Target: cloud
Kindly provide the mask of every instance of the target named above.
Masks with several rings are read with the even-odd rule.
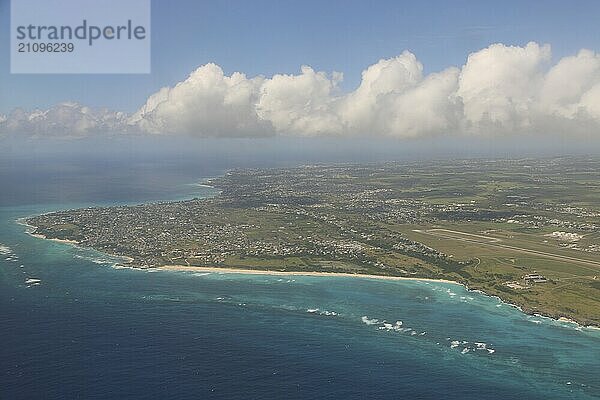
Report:
[[[396,57],[381,60],[363,70],[359,87],[349,92],[341,92],[342,72],[325,73],[303,65],[298,74],[277,74],[269,78],[259,76],[250,78],[237,71],[228,76],[217,64],[206,64],[193,71],[186,79],[171,87],[166,87],[151,95],[138,111],[130,115],[102,110],[94,110],[72,103],[63,103],[44,111],[36,110],[29,113],[18,109],[0,120],[0,133],[27,132],[34,135],[78,137],[98,133],[113,133],[180,134],[204,137],[249,137],[279,135],[308,136],[324,135],[372,137],[413,137],[437,135],[452,135],[503,136],[547,133],[594,134],[600,130],[600,54],[584,49],[575,55],[563,58],[551,66],[551,46],[531,42],[524,46],[491,45],[468,56],[464,65],[425,75],[422,63],[408,50]]]
[[[334,72],[330,78],[323,72],[316,72],[308,66],[302,66],[300,75],[276,75],[264,82],[260,89],[259,99],[256,105],[257,116],[262,120],[270,122],[276,131],[287,134],[308,135],[331,134],[338,134],[343,132],[343,123],[336,110],[338,99],[335,95],[338,89],[338,84],[343,78],[342,74]]]
[[[477,133],[484,133],[488,129],[516,131],[530,126],[532,109],[536,104],[537,95],[544,80],[543,65],[550,60],[551,53],[549,45],[541,46],[535,43],[529,43],[525,47],[507,46],[496,44],[470,55],[460,73],[458,89],[456,94],[463,104],[463,117],[467,127]]]
[[[582,50],[575,56],[565,57],[549,70],[541,90],[540,105],[545,108],[547,112],[570,119],[585,117],[600,119],[600,105],[599,101],[600,81],[600,55],[588,50]]]
[[[422,79],[423,66],[412,53],[405,51],[402,55],[389,59],[382,59],[362,72],[362,79],[358,88],[353,92],[347,95],[343,101],[341,113],[344,119],[352,131],[368,133],[381,130],[382,121],[385,126],[385,121],[380,120],[382,114],[391,111],[387,106],[391,97],[395,97],[406,91],[415,87]],[[385,115],[386,121],[392,115]]]
[[[112,112],[104,109],[96,110],[71,102],[64,102],[56,105],[46,110],[35,110],[31,112],[27,112],[21,109],[15,109],[8,116],[0,117],[0,133],[7,135],[17,135],[35,138],[39,137],[77,138],[99,133],[126,133],[131,130],[125,123],[127,119],[127,114],[120,112]]]
[[[201,136],[262,136],[274,134],[271,125],[268,121],[258,118],[255,107],[264,78],[260,77],[249,79],[243,74],[237,72],[225,77],[223,70],[217,65],[211,63],[203,66],[191,73],[188,78],[171,88],[166,87],[149,97],[147,101],[128,121],[129,125],[136,126],[149,133],[158,134],[180,133]]]
[[[378,128],[376,132],[381,135],[388,135],[404,137],[414,137],[424,135],[433,135],[457,131],[462,109],[462,105],[455,95],[459,72],[458,68],[450,68],[439,73],[432,73],[412,87],[404,91],[392,92],[380,97],[379,105],[374,113],[375,119],[372,124]]]

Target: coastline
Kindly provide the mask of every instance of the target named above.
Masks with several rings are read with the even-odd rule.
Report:
[[[529,310],[524,306],[508,302],[504,300],[499,296],[487,293],[482,290],[469,288],[468,284],[456,281],[445,279],[411,277],[391,276],[367,274],[357,274],[337,272],[294,271],[265,270],[223,267],[193,266],[178,265],[164,265],[164,266],[152,268],[152,270],[179,272],[199,272],[229,274],[263,275],[276,276],[302,276],[325,277],[345,277],[367,279],[398,281],[418,281],[438,283],[443,283],[463,286],[467,291],[479,293],[488,297],[492,297],[496,298],[508,306],[515,308],[526,315],[544,318],[557,322],[567,323],[576,325],[576,329],[581,329],[600,330],[600,326],[594,325],[586,325],[568,317],[562,316],[557,317],[549,314],[546,315],[538,310]],[[135,267],[129,267],[133,269],[140,269]]]
[[[34,232],[37,228],[37,227],[29,224],[26,222],[29,217],[22,217],[15,220],[18,225],[21,225],[32,229],[26,229],[24,233],[30,236],[35,238],[47,240],[59,243],[75,245],[79,245],[79,241],[64,239],[53,238],[49,238],[45,235]]]
[[[149,269],[133,265],[134,259],[128,256],[113,254],[90,248],[105,254],[122,259],[124,265],[119,266],[123,268],[145,271],[151,270],[160,271],[185,272],[194,271],[198,272],[243,274],[254,275],[297,276],[332,277],[344,277],[398,281],[419,281],[443,283],[463,286],[468,291],[477,292],[489,297],[495,297],[505,304],[518,310],[526,315],[546,318],[556,322],[574,324],[578,329],[585,328],[593,330],[600,330],[600,325],[587,324],[583,321],[579,321],[568,315],[555,314],[537,309],[529,308],[527,304],[516,304],[505,300],[498,294],[489,293],[482,289],[476,288],[470,288],[468,282],[462,282],[446,279],[364,274],[358,274],[338,272],[294,271],[268,270],[240,268],[176,265],[166,265]],[[36,227],[25,222],[32,216],[17,218],[16,223],[33,229],[26,229],[25,233],[33,237],[78,247],[82,247],[78,241],[65,239],[49,238],[42,234],[35,233]],[[200,185],[215,188],[209,184],[211,177],[206,185],[203,181]]]
[[[14,221],[19,225],[24,226],[28,228],[32,228],[34,230],[26,229],[24,233],[34,238],[46,240],[58,243],[70,245],[79,248],[83,248],[78,241],[65,239],[52,238],[48,238],[46,235],[35,233],[37,227],[29,224],[25,221],[30,217],[22,217]],[[90,249],[107,255],[112,257],[116,257],[121,259],[127,264],[131,264],[134,260],[134,258],[128,256],[120,255],[114,255],[103,252],[90,248]],[[136,267],[130,267],[136,269]]]
[[[466,290],[479,293],[489,297],[494,297],[498,299],[503,303],[518,310],[524,314],[527,315],[545,318],[558,322],[573,324],[579,329],[583,328],[593,330],[600,330],[600,325],[587,325],[572,318],[565,316],[558,316],[542,312],[539,310],[528,309],[526,305],[522,305],[516,304],[506,301],[497,295],[488,293],[479,289],[471,289],[466,283],[445,279],[412,277],[377,275],[371,274],[357,274],[338,272],[294,271],[268,270],[221,267],[195,266],[179,265],[166,265],[149,269],[136,267],[131,263],[135,260],[130,257],[122,255],[108,254],[122,259],[129,265],[120,267],[141,271],[147,271],[152,270],[156,271],[187,272],[225,273],[255,275],[288,276],[338,277],[344,277],[379,280],[402,281],[418,281],[450,284],[463,286]],[[72,240],[48,238],[45,235],[33,233],[26,230],[25,233],[36,238],[52,241],[63,244],[79,247],[79,242]],[[24,226],[35,228],[35,227],[24,222],[25,218],[20,218],[17,223]]]
[[[409,277],[391,276],[367,274],[356,274],[337,272],[295,271],[264,270],[239,268],[196,266],[174,265],[166,265],[160,267],[152,268],[156,270],[185,272],[187,271],[221,273],[243,274],[256,275],[295,276],[335,277],[347,277],[368,279],[389,280],[420,281],[446,283],[465,286],[462,283],[444,279]]]
[[[75,245],[76,245],[80,243],[74,240],[62,239],[53,238],[49,238],[42,234],[31,233],[27,233],[31,236],[37,238],[48,240],[59,243]]]

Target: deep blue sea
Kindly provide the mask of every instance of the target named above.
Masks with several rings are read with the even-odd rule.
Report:
[[[127,176],[79,164],[67,168],[37,167],[18,177],[10,167],[4,166],[0,199],[0,273],[0,399],[282,399],[591,399],[600,397],[600,331],[524,314],[494,298],[471,292],[458,285],[417,281],[388,281],[372,279],[167,272],[150,272],[113,268],[116,260],[96,252],[28,236],[17,218],[52,210],[99,204],[123,204],[211,195],[213,191],[193,184],[223,171],[206,167],[185,175],[168,168],[141,167]],[[25,283],[31,278],[40,280],[38,285]]]

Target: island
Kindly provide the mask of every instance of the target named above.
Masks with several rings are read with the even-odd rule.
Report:
[[[233,170],[206,182],[218,190],[218,195],[210,198],[115,207],[94,207],[55,212],[28,218],[25,222],[34,228],[31,233],[45,238],[63,240],[110,254],[128,258],[133,268],[164,268],[184,270],[198,268],[274,271],[280,273],[338,273],[348,275],[438,279],[460,283],[520,307],[526,312],[557,318],[567,318],[583,325],[600,326],[600,158],[563,157],[559,158],[507,160],[455,160],[377,163],[362,165],[309,165],[290,168]]]

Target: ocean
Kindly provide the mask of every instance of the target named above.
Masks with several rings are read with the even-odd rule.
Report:
[[[116,259],[94,251],[30,237],[16,219],[48,211],[82,206],[132,203],[209,196],[215,191],[195,184],[223,172],[224,166],[179,172],[175,169],[141,166],[125,176],[115,172],[117,167],[94,168],[81,161],[68,168],[60,168],[35,165],[18,177],[4,164],[0,207],[0,399],[153,399],[404,399],[600,399],[600,331],[526,314],[496,299],[453,284],[418,281],[393,281],[339,277],[277,276],[187,272],[145,271],[115,268]]]

